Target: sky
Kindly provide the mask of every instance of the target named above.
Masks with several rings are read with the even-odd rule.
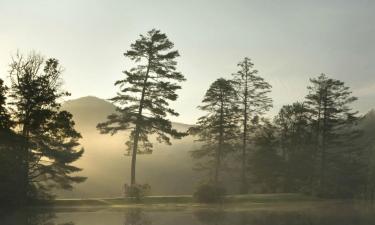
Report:
[[[123,71],[131,66],[123,54],[138,37],[152,28],[156,28],[164,32],[175,45],[181,56],[178,60],[178,68],[187,78],[179,92],[179,100],[171,104],[181,115],[177,118],[170,118],[176,122],[193,123],[203,114],[197,108],[210,84],[219,77],[229,78],[237,69],[236,64],[246,56],[251,58],[260,75],[273,86],[271,96],[274,100],[274,108],[269,112],[270,116],[275,115],[282,105],[302,100],[307,93],[306,88],[309,84],[309,78],[318,76],[321,72],[345,82],[359,99],[353,106],[363,114],[375,107],[375,1],[367,0],[318,0],[312,1],[294,0],[184,0],[101,0],[0,0],[0,78],[6,79],[11,56],[18,51],[25,53],[34,50],[45,56],[59,59],[64,69],[63,77],[65,89],[73,94],[67,100],[90,95],[108,99],[116,94],[115,81],[123,78]]]

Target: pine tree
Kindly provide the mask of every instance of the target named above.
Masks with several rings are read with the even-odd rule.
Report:
[[[231,81],[221,78],[211,84],[204,97],[202,105],[198,108],[208,113],[206,115],[199,118],[196,126],[189,129],[190,133],[199,137],[198,141],[203,143],[200,149],[192,151],[192,157],[198,159],[204,158],[210,160],[201,166],[200,164],[201,169],[208,169],[210,172],[210,179],[216,186],[220,181],[220,172],[222,169],[223,160],[228,153],[229,152],[233,151],[234,144],[238,133],[238,125],[236,100],[236,93]]]
[[[352,111],[350,104],[358,99],[352,96],[350,90],[342,81],[329,78],[323,73],[318,78],[310,79],[311,85],[308,87],[309,93],[306,97],[306,103],[310,111],[313,125],[315,140],[315,160],[317,164],[317,177],[316,181],[318,194],[323,195],[333,195],[344,194],[343,186],[340,186],[338,178],[343,176],[344,171],[349,172],[347,169],[351,166],[354,171],[356,164],[355,160],[359,156],[356,154],[361,154],[359,149],[352,145],[359,134],[353,127],[357,121],[356,112]],[[352,178],[355,179],[355,174]]]
[[[109,116],[107,121],[99,124],[97,126],[101,133],[107,133],[114,134],[119,131],[126,130],[131,130],[129,141],[126,143],[128,147],[128,154],[132,156],[131,163],[131,185],[136,185],[136,158],[137,154],[146,153],[152,153],[152,144],[149,140],[149,136],[153,134],[157,134],[157,140],[171,145],[170,138],[181,138],[186,134],[179,132],[173,128],[171,122],[166,118],[168,115],[177,116],[179,115],[176,111],[169,107],[169,102],[176,100],[178,96],[175,92],[182,87],[178,83],[185,80],[184,76],[176,70],[176,59],[179,55],[178,51],[173,50],[174,44],[168,39],[166,35],[158,30],[153,29],[145,35],[140,35],[140,38],[131,45],[131,49],[127,51],[124,55],[134,62],[136,66],[124,72],[125,78],[116,82],[115,85],[120,87],[120,92],[110,100],[118,105],[116,113]]]
[[[238,72],[233,74],[233,78],[235,85],[239,98],[238,104],[241,111],[240,111],[242,127],[242,137],[241,166],[241,183],[240,192],[245,194],[248,190],[247,178],[246,171],[248,166],[246,161],[249,149],[249,143],[250,129],[252,118],[256,117],[261,115],[272,107],[272,99],[268,97],[268,94],[271,90],[271,85],[268,83],[261,77],[257,75],[258,71],[252,68],[254,65],[249,58],[245,57],[238,65],[239,69]]]
[[[71,189],[74,183],[83,182],[86,178],[72,175],[82,169],[70,165],[83,155],[83,149],[77,149],[79,145],[78,140],[82,137],[74,128],[74,123],[72,116],[69,112],[60,110],[60,105],[59,100],[64,96],[68,95],[69,93],[61,91],[61,70],[58,60],[54,59],[45,60],[42,56],[32,53],[26,57],[20,54],[15,57],[10,66],[11,89],[10,90],[10,103],[12,110],[12,116],[16,126],[14,131],[25,140],[22,150],[21,158],[23,175],[18,178],[23,181],[23,200],[44,197],[50,197],[49,189],[56,188]]]

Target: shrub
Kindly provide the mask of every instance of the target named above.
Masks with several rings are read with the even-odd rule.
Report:
[[[226,192],[224,188],[223,187],[211,184],[205,184],[198,186],[193,196],[198,202],[209,203],[222,202]]]
[[[148,195],[150,195],[149,194],[151,190],[151,186],[148,184],[140,184],[130,185],[126,184],[124,185],[125,193],[125,197],[129,197],[134,198],[138,200],[139,200],[144,197]]]

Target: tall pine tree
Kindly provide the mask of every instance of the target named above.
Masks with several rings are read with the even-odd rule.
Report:
[[[200,159],[208,159],[204,164],[200,164],[200,169],[208,169],[210,174],[210,180],[213,184],[218,185],[220,181],[220,172],[223,168],[223,160],[228,153],[229,152],[235,150],[233,149],[238,133],[238,126],[236,99],[236,93],[231,81],[221,78],[212,83],[207,91],[202,102],[202,104],[199,108],[207,113],[206,115],[199,118],[196,126],[189,129],[190,133],[199,137],[197,141],[202,142],[202,146],[199,149],[192,151],[193,158]]]
[[[169,115],[176,116],[180,115],[169,106],[169,102],[177,99],[176,91],[182,87],[178,84],[186,79],[176,68],[177,63],[176,59],[179,55],[178,50],[173,50],[174,44],[167,38],[166,34],[162,33],[158,30],[153,29],[145,35],[141,35],[124,55],[136,64],[133,68],[124,71],[125,77],[123,80],[119,80],[114,84],[120,88],[120,92],[110,100],[117,105],[117,113],[110,115],[107,121],[99,124],[97,126],[101,133],[107,133],[114,134],[119,131],[126,130],[131,130],[129,141],[127,140],[128,152],[131,157],[131,185],[136,185],[136,160],[137,154],[144,153],[151,153],[153,145],[149,140],[149,135],[156,134],[159,142],[170,144],[170,137],[175,138],[181,138],[186,134],[179,132],[173,128],[171,122],[166,117]]]
[[[258,71],[252,68],[254,65],[249,58],[245,57],[238,65],[239,69],[238,72],[233,74],[233,78],[236,89],[239,97],[239,101],[238,103],[240,110],[242,128],[242,132],[241,169],[241,182],[240,193],[247,193],[248,189],[247,175],[246,174],[247,162],[246,160],[249,149],[249,138],[251,130],[250,129],[252,118],[256,117],[262,114],[268,110],[272,107],[272,99],[268,97],[268,94],[271,90],[271,85],[268,83],[261,77],[257,75]]]
[[[353,145],[355,139],[358,138],[359,132],[353,128],[357,119],[356,112],[351,109],[350,104],[354,102],[357,98],[352,96],[352,93],[347,86],[345,86],[344,82],[327,77],[324,73],[316,78],[310,79],[311,85],[308,87],[309,93],[306,97],[306,103],[310,111],[313,125],[315,140],[315,159],[317,172],[315,181],[318,194],[326,196],[339,195],[342,197],[348,197],[348,195],[352,195],[351,191],[345,190],[345,186],[340,177],[345,176],[349,179],[356,179],[355,171],[359,169],[356,160],[362,152]],[[357,183],[353,180],[352,184]]]

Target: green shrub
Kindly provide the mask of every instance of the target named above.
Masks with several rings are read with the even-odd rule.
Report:
[[[211,203],[222,202],[224,197],[226,193],[226,191],[223,187],[214,185],[212,184],[204,184],[199,186],[198,187],[193,196],[198,202],[207,203]]]
[[[135,199],[139,200],[144,197],[148,195],[150,195],[149,194],[151,190],[151,186],[148,184],[140,184],[130,185],[126,184],[124,185],[125,193],[125,197],[135,198]]]

